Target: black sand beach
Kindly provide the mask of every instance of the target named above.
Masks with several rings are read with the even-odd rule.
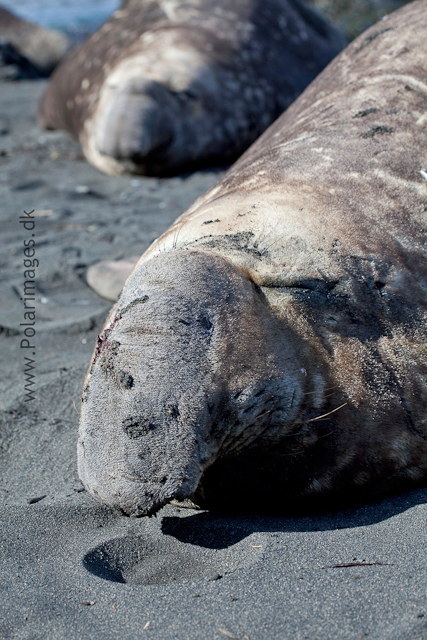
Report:
[[[106,177],[84,161],[78,146],[61,133],[40,132],[35,123],[36,107],[44,82],[4,83],[0,95],[1,298],[0,313],[0,404],[2,411],[0,430],[0,639],[39,640],[180,639],[298,640],[427,639],[427,490],[423,489],[344,512],[294,518],[247,516],[221,517],[168,504],[155,518],[130,519],[101,506],[83,491],[76,472],[76,446],[80,387],[95,341],[110,305],[89,289],[84,278],[87,267],[98,260],[141,254],[163,230],[222,174],[215,170],[172,179]],[[35,233],[35,256],[40,265],[35,274],[35,326],[24,315],[23,297],[32,306],[25,282],[24,248]],[[34,227],[19,223],[34,209]]]

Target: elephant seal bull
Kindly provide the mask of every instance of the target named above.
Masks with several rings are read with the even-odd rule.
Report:
[[[55,74],[41,102],[38,120],[43,127],[65,129],[79,139],[87,159],[99,169],[107,173],[171,174],[213,163],[228,163],[237,158],[283,111],[346,44],[342,34],[302,0],[129,0],[61,66]]]
[[[427,16],[425,0],[419,0],[404,7],[354,41],[242,157],[216,186],[206,193],[141,257],[100,335],[84,385],[78,451],[79,475],[88,491],[99,500],[132,515],[151,514],[171,499],[192,497],[206,505],[239,508],[254,505],[284,510],[304,503],[317,505],[321,499],[344,501],[380,496],[426,480],[427,470]]]

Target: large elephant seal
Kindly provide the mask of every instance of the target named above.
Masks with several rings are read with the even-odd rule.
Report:
[[[344,46],[344,37],[313,9],[299,0],[129,0],[57,70],[41,102],[38,120],[43,127],[66,129],[79,139],[87,159],[99,169],[110,174],[130,173],[170,174],[212,163],[227,163],[237,158],[302,91],[309,83]]]
[[[65,55],[72,44],[67,36],[58,31],[40,27],[18,17],[0,5],[0,57],[2,65],[11,67],[9,74],[10,79],[45,77],[49,75]]]
[[[78,452],[79,474],[87,490],[99,500],[134,515],[153,513],[172,498],[194,496],[209,505],[262,505],[284,510],[306,499],[316,504],[323,497],[346,500],[382,495],[427,478],[427,14],[425,0],[404,7],[352,43],[207,194],[199,199],[141,258],[129,279],[99,338],[84,386]]]

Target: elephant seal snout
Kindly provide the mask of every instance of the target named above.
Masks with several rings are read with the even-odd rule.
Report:
[[[154,259],[135,271],[98,342],[83,393],[82,417],[79,444],[79,474],[87,489],[102,501],[135,515],[151,513],[173,498],[182,499],[195,494],[205,469],[230,452],[236,453],[257,438],[271,440],[296,414],[305,381],[301,356],[297,357],[297,343],[268,311],[261,291],[219,255],[195,251],[176,252]]]

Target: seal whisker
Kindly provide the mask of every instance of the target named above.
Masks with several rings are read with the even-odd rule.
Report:
[[[338,407],[332,410],[327,413],[305,421],[303,422],[307,422],[307,423],[316,421],[326,417],[334,413],[348,404],[348,402],[344,403]]]
[[[179,227],[176,232],[176,234],[174,238],[173,247],[175,250],[177,247],[177,243],[179,235],[180,232],[183,226],[183,222]]]
[[[317,391],[310,391],[312,392],[307,392],[302,395],[311,395],[316,394],[319,392]],[[325,392],[328,391],[337,389],[339,387],[329,387],[324,389]]]

